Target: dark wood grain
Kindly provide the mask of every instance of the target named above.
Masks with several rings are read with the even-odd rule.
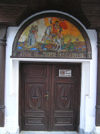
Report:
[[[80,76],[81,78],[80,69],[80,64],[71,64],[61,65],[55,64],[57,65],[51,64],[35,64],[29,63],[31,64],[25,63],[21,63],[21,68],[20,97],[20,108],[21,130],[25,130],[50,131],[63,131],[68,130],[72,131],[77,130],[79,124],[79,120],[80,94]],[[59,69],[71,69],[72,71],[71,77],[59,77]],[[45,96],[49,91],[49,101]]]
[[[77,130],[79,120],[79,113],[78,109],[80,94],[80,83],[78,83],[80,78],[80,67],[76,65],[71,65],[65,64],[67,65],[53,65],[52,76],[52,98],[52,104],[51,114],[52,118],[51,123],[51,129],[54,130],[70,130],[72,131]],[[63,78],[64,77],[59,77],[59,69],[70,69],[72,71],[72,75],[71,77],[67,77]],[[79,75],[76,74],[79,73]],[[77,71],[78,68],[78,73]]]
[[[97,95],[96,108],[96,126],[100,126],[100,29],[97,29],[98,45],[98,62],[97,75]]]
[[[5,107],[4,104],[4,100],[5,86],[5,57],[6,43],[6,33],[7,27],[3,25],[0,25],[0,127],[3,127],[4,125],[4,113],[5,109],[4,111]]]
[[[95,29],[99,27],[100,27],[100,1],[98,0],[88,0],[90,1],[82,0],[49,0],[51,1],[43,0],[28,0],[30,1],[24,0],[1,0],[0,3],[0,18],[3,18],[1,19],[0,20],[0,24],[6,24],[10,26],[17,26],[23,22],[26,18],[38,12],[49,10],[53,10],[62,11],[71,15],[78,19],[86,28],[91,28]]]

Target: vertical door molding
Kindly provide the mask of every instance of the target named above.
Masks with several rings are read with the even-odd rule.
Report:
[[[0,127],[3,127],[4,125],[4,108],[5,110],[4,101],[4,94],[5,92],[4,93],[5,87],[5,58],[6,44],[6,35],[7,31],[6,33],[7,29],[7,26],[3,25],[0,25]]]
[[[100,27],[98,30],[97,28],[97,32],[98,44],[98,63],[97,68],[98,66],[97,71],[97,96],[96,109],[96,126],[100,126]]]

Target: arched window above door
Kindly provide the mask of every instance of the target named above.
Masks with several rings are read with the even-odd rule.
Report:
[[[12,55],[12,57],[19,58],[53,58],[72,59],[91,59],[92,55],[91,49],[91,45],[88,37],[85,31],[79,23],[78,23],[73,19],[67,16],[60,14],[52,14],[48,13],[46,14],[38,15],[38,16],[33,18],[28,21],[21,27],[16,36],[13,44]]]

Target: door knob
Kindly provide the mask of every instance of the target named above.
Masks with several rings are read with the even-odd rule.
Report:
[[[47,98],[48,101],[49,99],[49,93],[48,91],[46,95],[43,96]]]

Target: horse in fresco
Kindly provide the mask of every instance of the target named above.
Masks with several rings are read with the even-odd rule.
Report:
[[[58,35],[60,34],[53,34],[52,31],[52,26],[48,26],[45,31],[45,34],[42,38],[42,42],[51,41],[51,42],[55,42],[57,45],[56,49],[54,50],[59,50],[57,49],[61,50],[61,46],[63,45],[64,41],[65,40]]]

